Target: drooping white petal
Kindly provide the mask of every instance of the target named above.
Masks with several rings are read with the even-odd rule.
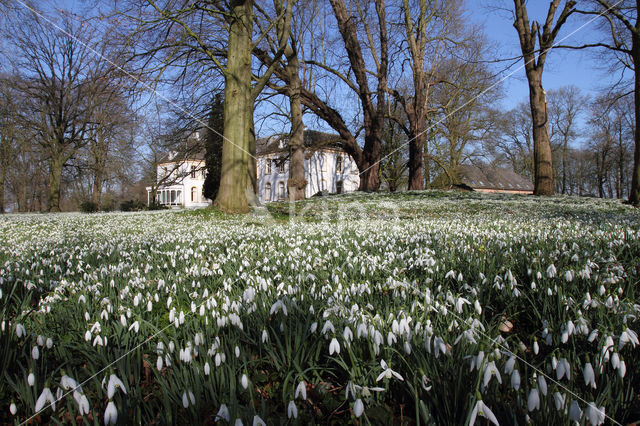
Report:
[[[298,414],[298,411],[295,403],[293,400],[289,402],[287,410],[287,414],[289,419],[293,418],[297,418]]]
[[[361,416],[364,411],[364,405],[361,399],[359,397],[355,402],[353,408],[353,412],[355,417],[357,418]]]
[[[306,385],[304,381],[301,381],[296,388],[294,398],[298,398],[300,395],[303,400],[306,400],[307,396],[306,389]]]
[[[117,422],[118,411],[114,403],[110,400],[105,411],[104,418],[104,423],[107,425],[111,423],[116,424]]]

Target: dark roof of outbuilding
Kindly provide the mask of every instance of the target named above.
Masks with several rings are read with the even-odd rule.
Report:
[[[304,140],[305,150],[314,151],[325,148],[343,150],[340,135],[312,130],[304,130]],[[256,140],[256,151],[257,155],[261,155],[275,153],[284,153],[288,151],[288,146],[289,134],[285,135],[276,135],[265,138],[260,138]]]
[[[533,191],[533,183],[509,168],[496,167],[485,164],[479,165],[470,165],[466,164],[458,166],[457,172],[459,183],[467,185],[474,189],[485,189],[515,191]]]

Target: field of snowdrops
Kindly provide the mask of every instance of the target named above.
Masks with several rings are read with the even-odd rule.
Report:
[[[560,197],[547,198],[425,192],[391,195],[350,195],[325,197],[294,204],[277,203],[246,216],[226,216],[210,211],[0,216],[0,423],[222,424],[344,424],[571,424],[628,424],[640,419],[639,292],[640,284],[640,213],[618,202]]]

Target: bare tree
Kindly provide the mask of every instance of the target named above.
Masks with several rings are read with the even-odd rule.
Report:
[[[548,53],[554,45],[555,40],[561,28],[569,17],[575,10],[576,0],[565,0],[564,5],[557,19],[556,14],[562,0],[551,0],[542,30],[536,20],[530,23],[525,0],[514,0],[515,14],[514,26],[518,34],[529,87],[529,96],[533,128],[534,176],[534,195],[550,195],[554,193],[552,156],[548,122],[546,93],[542,85],[542,75]]]
[[[548,101],[549,99],[548,114],[550,123],[552,127],[552,133],[555,137],[559,146],[561,155],[561,184],[559,189],[562,194],[568,194],[568,185],[567,181],[569,172],[568,167],[570,145],[578,135],[578,118],[588,103],[588,97],[582,94],[578,88],[574,86],[567,86],[556,90],[549,91]]]

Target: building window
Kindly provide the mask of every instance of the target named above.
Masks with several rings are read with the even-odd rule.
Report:
[[[201,171],[201,178],[204,180],[206,177],[206,172],[207,172],[206,168],[203,168]]]
[[[271,175],[272,173],[272,162],[270,159],[266,159],[265,162],[265,175]]]
[[[285,186],[284,182],[279,182],[278,185],[278,199],[280,200],[284,200],[286,197]]]
[[[342,180],[338,180],[336,183],[336,190],[337,194],[342,194],[343,192],[343,182]]]
[[[343,167],[343,157],[341,156],[337,156],[336,161],[336,173],[341,174],[342,174],[344,170]]]
[[[196,187],[192,187],[191,190],[191,202],[197,202],[197,189]]]
[[[191,169],[191,178],[194,179],[196,178],[196,166],[193,166],[192,164]]]
[[[271,183],[266,183],[264,189],[264,201],[267,202],[271,201],[272,197],[272,188]]]
[[[285,161],[284,159],[280,159],[278,162],[278,173],[282,174],[285,173]]]

